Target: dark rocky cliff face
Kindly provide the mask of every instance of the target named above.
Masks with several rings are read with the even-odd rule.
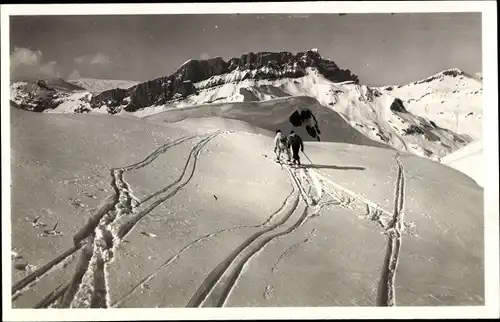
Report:
[[[407,111],[401,99],[397,98],[396,97],[390,107],[390,110],[394,112],[405,113],[407,113]]]
[[[282,78],[296,78],[305,76],[307,67],[314,67],[327,79],[338,82],[349,81],[359,82],[359,78],[348,70],[342,70],[332,61],[322,58],[317,51],[310,50],[294,54],[287,52],[264,52],[243,54],[240,58],[232,58],[226,62],[220,57],[204,60],[191,60],[183,64],[176,72],[171,75],[144,82],[126,90],[109,90],[96,95],[92,100],[92,107],[96,108],[104,105],[108,106],[112,105],[115,109],[112,111],[117,112],[121,106],[125,111],[132,112],[153,105],[159,105],[182,99],[190,95],[197,95],[197,90],[193,84],[206,80],[205,85],[200,90],[230,82],[242,81],[248,79],[254,79],[258,80],[265,79],[272,80]],[[214,78],[214,76],[225,75],[229,77]],[[126,97],[130,98],[127,103]]]
[[[15,86],[19,89],[26,95],[20,99],[18,98],[19,103],[15,104],[18,108],[35,112],[43,112],[43,111],[56,108],[60,104],[60,100],[65,94],[64,92],[58,91],[50,86],[47,81],[41,80],[34,81],[19,83]]]
[[[117,89],[119,88],[106,91],[96,96],[93,96],[90,101],[91,108],[98,108],[106,104],[108,113],[115,114],[119,111],[119,107],[128,103],[124,100],[129,94],[128,90],[122,89]]]

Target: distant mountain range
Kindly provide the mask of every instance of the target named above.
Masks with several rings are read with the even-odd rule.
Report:
[[[302,100],[303,106],[294,105],[295,111],[308,109],[308,105],[320,106],[336,113],[351,127],[368,138],[399,150],[434,159],[438,159],[474,141],[482,139],[482,74],[470,74],[458,69],[450,69],[409,84],[374,87],[360,84],[358,76],[347,69],[341,69],[331,60],[321,57],[317,49],[313,49],[295,54],[288,52],[271,52],[249,53],[226,61],[220,57],[204,60],[188,60],[170,75],[143,82],[91,79],[32,81],[16,82],[11,84],[11,102],[15,107],[38,112],[67,113],[83,113],[94,112],[112,114],[146,116],[174,108],[229,103],[234,104],[266,101],[291,97],[309,97],[314,100]],[[320,139],[320,135],[314,127],[309,127],[309,139],[314,140]],[[229,118],[237,118],[228,114],[223,116]],[[290,109],[290,116],[295,112]]]

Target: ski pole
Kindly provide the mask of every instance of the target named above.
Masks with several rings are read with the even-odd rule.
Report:
[[[303,152],[303,153],[311,164],[314,164],[312,162],[305,152]]]

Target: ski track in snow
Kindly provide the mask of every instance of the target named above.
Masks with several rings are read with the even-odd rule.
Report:
[[[203,147],[212,139],[220,133],[216,132],[217,133],[207,136],[198,142],[191,150],[182,172],[180,176],[172,183],[157,193],[153,194],[156,196],[160,195],[171,190],[171,192],[158,199],[145,209],[133,215],[129,220],[115,228],[116,234],[118,239],[123,239],[137,223],[139,221],[158,206],[173,196],[183,188],[193,177],[196,169],[197,161]],[[190,166],[189,174],[186,178],[186,175]]]
[[[85,225],[73,237],[75,245],[45,265],[12,286],[13,300],[17,299],[19,294],[66,260],[83,247],[80,258],[71,281],[63,287],[59,286],[35,305],[37,307],[46,307],[53,306],[56,301],[61,300],[56,307],[110,307],[106,278],[108,274],[107,269],[107,263],[112,260],[112,255],[121,240],[135,225],[143,217],[162,202],[156,202],[153,207],[148,207],[148,212],[143,212],[126,222],[125,229],[119,230],[123,235],[117,234],[112,225],[116,218],[133,212],[141,203],[133,194],[128,184],[123,178],[123,172],[139,169],[149,164],[172,147],[199,136],[190,136],[177,139],[166,144],[157,149],[140,162],[123,167],[110,169],[111,179],[110,183],[115,193],[107,198],[104,203],[87,221]],[[185,174],[189,163],[193,163],[193,168],[187,180],[166,197],[161,198],[163,202],[174,195],[193,177],[196,166],[196,162],[202,147],[222,131],[218,131],[212,134],[207,135],[197,143],[191,152],[183,172],[177,182],[181,181]]]
[[[150,281],[156,276],[164,269],[174,263],[184,252],[188,250],[192,247],[201,242],[208,240],[221,234],[226,233],[240,229],[249,228],[259,228],[267,226],[271,222],[272,222],[277,215],[279,215],[282,210],[285,206],[288,201],[295,191],[294,188],[289,195],[285,199],[283,203],[278,210],[273,213],[266,221],[259,225],[251,226],[252,225],[244,226],[237,226],[218,230],[205,235],[184,246],[181,250],[167,260],[159,267],[154,271],[145,277],[138,283],[132,287],[132,289],[122,296],[120,299],[113,303],[112,307],[117,307],[132,295],[135,290],[146,283]]]
[[[30,287],[35,285],[37,281],[38,281],[48,274],[51,270],[59,267],[63,265],[73,257],[83,245],[78,245],[70,248],[54,259],[50,261],[46,264],[28,275],[21,280],[15,283],[12,287],[12,300],[14,301],[20,296]]]
[[[322,207],[333,203],[325,203],[312,206],[309,202],[309,196],[305,194],[305,188],[296,175],[296,171],[292,171],[288,166],[286,168],[298,193],[293,206],[285,214],[280,221],[267,229],[257,233],[251,236],[240,245],[213,270],[207,276],[198,289],[188,302],[187,307],[223,307],[238,281],[243,272],[251,260],[259,254],[271,241],[294,232],[306,222],[311,217],[318,214]],[[304,201],[306,206],[300,217],[285,230],[280,232],[274,232],[288,223],[298,207],[301,198]],[[262,236],[269,232],[274,233],[257,240]],[[215,291],[217,287],[221,290]]]
[[[403,166],[399,157],[399,153],[396,153],[395,159],[397,164],[397,174],[396,185],[394,195],[394,213],[390,228],[386,232],[388,239],[387,251],[379,287],[378,302],[378,306],[396,306],[396,290],[395,292],[396,274],[400,252],[401,250],[402,236],[404,229],[404,211],[405,189],[405,178]]]
[[[115,218],[109,218],[109,224],[104,223],[107,231],[112,239],[111,243],[104,241],[108,248],[116,249],[121,241],[136,225],[139,221],[159,205],[173,196],[189,182],[193,176],[196,169],[196,163],[203,147],[212,139],[221,132],[217,132],[206,136],[197,143],[191,150],[184,168],[181,174],[171,187],[177,186],[168,194],[162,197],[144,210],[134,215],[127,221],[116,228],[112,226]],[[103,263],[101,247],[94,252],[95,258],[95,269],[88,270],[90,275],[94,275],[93,292],[92,298],[83,303],[84,307],[88,307],[88,302],[90,302],[90,307],[111,307],[111,300],[108,296],[105,269],[105,265]],[[122,175],[124,170],[128,171],[140,168],[150,163],[160,154],[166,151],[168,148],[160,148],[142,162],[118,170],[117,181],[121,183],[121,187],[124,194],[125,204],[117,210],[118,216],[122,215],[133,214],[135,209],[127,209],[127,205],[130,201],[128,185],[123,180]],[[171,144],[170,147],[181,143],[191,138],[185,138]],[[189,165],[192,165],[189,175],[185,178]],[[80,287],[86,287],[82,283]],[[74,300],[82,301],[77,298]],[[180,183],[184,178],[184,182]],[[168,189],[160,193],[168,191]]]
[[[304,244],[310,241],[311,237],[314,233],[316,230],[316,228],[313,228],[306,238],[294,244],[286,249],[278,258],[276,262],[273,266],[271,270],[274,273],[278,271],[279,269],[279,265],[292,253],[299,247],[303,244]]]
[[[366,209],[365,217],[377,223],[389,237],[386,262],[379,289],[378,305],[395,306],[395,276],[401,244],[401,236],[404,230],[403,214],[404,202],[404,171],[398,153],[395,158],[398,166],[394,214],[391,214],[371,201],[333,182],[322,175],[316,170],[280,166],[289,173],[293,189],[283,202],[279,209],[272,214],[261,225],[247,226],[238,226],[218,230],[197,239],[185,246],[154,271],[142,279],[119,299],[112,303],[107,285],[108,265],[113,259],[113,253],[121,241],[136,225],[145,216],[159,205],[173,196],[189,182],[194,174],[199,156],[203,147],[223,131],[218,131],[204,136],[191,150],[181,175],[172,183],[156,192],[140,200],[133,195],[129,185],[123,178],[123,173],[141,168],[151,163],[160,155],[172,147],[199,136],[183,137],[168,143],[157,149],[140,162],[120,168],[110,168],[111,182],[115,194],[108,197],[100,208],[87,222],[74,237],[74,246],[56,258],[15,284],[12,288],[13,296],[31,285],[80,250],[80,258],[71,280],[65,285],[60,285],[37,303],[35,308],[48,307],[118,307],[140,287],[155,277],[164,269],[176,261],[186,251],[198,243],[231,231],[246,228],[264,228],[250,236],[212,270],[200,285],[189,301],[187,307],[213,306],[218,307],[224,306],[235,286],[251,260],[260,254],[267,245],[274,240],[293,233],[310,218],[319,214],[323,207],[331,205],[354,209]],[[314,228],[307,238],[291,246],[280,255],[272,269],[273,273],[277,271],[279,264],[295,249],[309,240]],[[306,204],[303,212],[295,222],[290,223],[290,219],[298,208],[301,200]],[[141,211],[136,210],[152,199],[160,196],[157,200]],[[288,228],[282,231],[279,229],[289,224]],[[277,216],[281,216],[280,220],[273,223]],[[324,201],[324,196],[329,196],[330,200]],[[291,196],[295,197],[289,206]]]
[[[17,294],[27,287],[32,285],[47,274],[53,269],[64,263],[75,253],[85,245],[85,240],[96,228],[102,217],[118,204],[118,199],[120,195],[120,191],[116,185],[117,179],[117,170],[128,171],[141,168],[149,164],[159,155],[165,152],[170,148],[191,139],[196,136],[190,137],[185,137],[175,140],[164,145],[159,148],[152,153],[144,160],[122,168],[114,168],[110,170],[111,178],[110,184],[114,191],[114,195],[110,196],[98,210],[89,218],[84,226],[74,235],[74,246],[70,248],[45,265],[36,270],[21,280],[15,283],[12,287],[12,293],[13,297],[17,298]],[[129,188],[125,188],[129,190],[125,193],[136,199],[131,193]]]
[[[69,286],[69,285],[63,286],[61,283],[55,290],[50,293],[36,304],[34,307],[36,309],[41,308],[45,308],[50,307],[50,305],[63,295],[66,291]]]
[[[298,207],[300,199],[298,194],[296,194],[291,209],[287,210],[281,220],[267,228],[254,234],[248,238],[241,244],[228,256],[213,270],[208,275],[188,302],[187,307],[198,307],[203,305],[219,282],[229,270],[232,265],[239,265],[240,266],[250,259],[247,257],[238,263],[240,256],[246,250],[250,248],[255,252],[264,246],[262,243],[252,247],[253,242],[266,233],[274,230],[284,225],[293,214]],[[229,280],[228,285],[229,285],[226,289],[228,293],[236,281],[237,277],[233,278],[230,277],[225,280]]]

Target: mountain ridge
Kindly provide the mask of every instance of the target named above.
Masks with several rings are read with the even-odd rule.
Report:
[[[68,79],[67,82],[79,86],[92,93],[99,93],[104,91],[113,89],[118,88],[126,89],[132,87],[141,82],[132,80],[117,80],[107,79],[89,78],[85,78],[81,78],[73,79]]]
[[[405,85],[376,87],[360,84],[358,76],[340,68],[332,61],[321,57],[316,49],[294,54],[287,52],[275,52],[247,53],[238,58],[232,58],[226,61],[219,56],[204,60],[188,60],[181,64],[173,74],[144,82],[134,82],[91,79],[96,88],[122,84],[111,89],[93,92],[63,93],[55,100],[48,98],[30,99],[17,84],[11,86],[12,101],[20,108],[39,112],[66,113],[80,113],[93,112],[124,115],[145,116],[185,106],[199,106],[218,103],[231,104],[250,102],[264,102],[276,98],[308,96],[313,98],[321,105],[336,112],[351,126],[364,136],[403,151],[437,160],[441,157],[477,139],[481,139],[482,117],[481,103],[482,83],[478,78],[458,68],[448,69]],[[85,80],[74,82],[83,86]],[[313,130],[311,137],[316,138]]]
[[[168,103],[197,93],[197,89],[193,84],[211,79],[224,74],[230,74],[234,76],[230,81],[243,81],[248,79],[267,80],[273,80],[283,78],[298,78],[306,75],[306,68],[310,67],[317,68],[319,73],[329,80],[338,82],[347,81],[359,82],[359,77],[348,70],[341,69],[331,60],[322,58],[317,51],[310,50],[294,54],[290,52],[269,52],[247,53],[238,58],[230,58],[227,62],[219,56],[205,60],[197,60],[191,59],[182,64],[175,72],[170,75],[140,83],[127,90],[130,98],[123,108],[126,112],[133,112],[148,106]],[[93,102],[93,108],[104,105],[104,101],[109,99],[109,93],[102,92],[103,99],[98,95]],[[221,85],[226,81],[218,77],[216,81],[206,83],[208,87]],[[111,102],[113,106],[121,106],[124,98],[120,95]]]

